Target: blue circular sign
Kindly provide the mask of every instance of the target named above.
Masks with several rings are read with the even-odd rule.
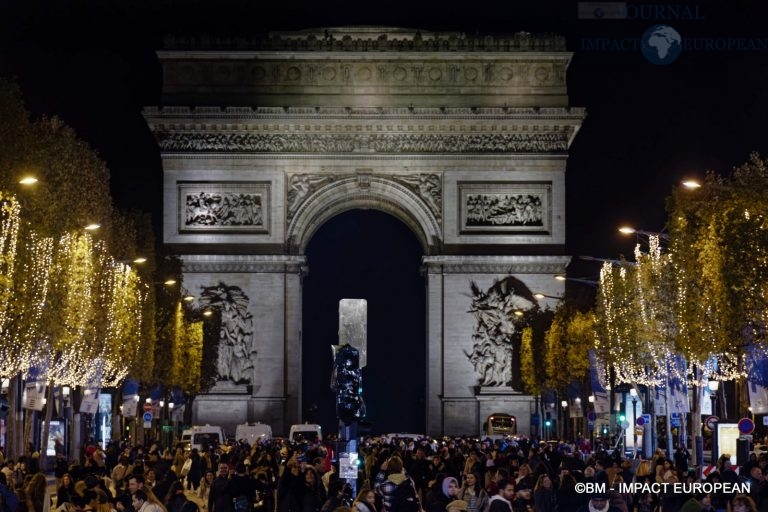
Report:
[[[671,63],[679,57],[682,49],[682,39],[679,33],[674,29],[667,25],[654,25],[645,32],[641,39],[641,46],[643,55],[652,63],[659,65],[666,65]]]
[[[151,422],[153,417],[152,413],[150,412],[147,412],[143,413],[143,421],[146,422]]]
[[[594,412],[596,411],[589,411],[588,414],[588,420],[593,422],[596,421],[597,417],[597,414]]]
[[[751,434],[755,428],[755,424],[751,419],[747,418],[741,418],[738,423],[738,428],[739,432],[745,435]]]

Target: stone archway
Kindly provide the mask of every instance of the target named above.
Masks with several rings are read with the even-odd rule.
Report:
[[[289,182],[303,179],[310,183],[314,180],[316,189],[310,188],[305,195],[289,203],[289,209],[295,210],[295,215],[290,217],[286,236],[289,252],[303,254],[309,240],[318,228],[329,219],[342,212],[353,209],[376,209],[390,214],[402,221],[411,229],[419,240],[426,255],[433,253],[439,247],[440,235],[438,218],[440,213],[435,207],[431,210],[425,196],[439,204],[441,192],[438,175],[403,175],[358,173],[351,175],[342,175],[332,176],[300,174],[288,177]],[[422,193],[420,197],[417,191],[419,181],[433,179],[434,187]]]
[[[215,394],[197,398],[193,414],[197,423],[219,423],[231,429],[246,420],[270,423],[276,433],[287,433],[289,425],[302,420],[301,373],[302,280],[307,244],[315,232],[333,216],[356,207],[382,210],[401,220],[416,234],[425,254],[423,262],[427,283],[427,434],[477,433],[487,411],[516,414],[521,433],[529,429],[529,401],[516,390],[487,385],[499,379],[483,380],[465,354],[478,334],[471,310],[470,287],[486,290],[499,280],[512,275],[530,289],[553,297],[562,294],[564,286],[551,277],[565,270],[565,173],[567,152],[585,116],[585,110],[569,106],[565,77],[571,56],[562,37],[524,33],[480,37],[383,27],[345,27],[269,34],[266,38],[237,41],[210,39],[196,41],[168,39],[159,56],[163,69],[163,107],[146,108],[145,116],[160,145],[164,171],[164,242],[183,257],[186,287],[194,294],[217,284],[240,289],[247,314],[254,318],[251,386],[222,382]]]
[[[334,395],[327,385],[332,369],[329,347],[335,342],[339,329],[338,298],[361,298],[368,300],[367,325],[367,364],[362,373],[363,394],[367,412],[365,420],[376,432],[406,431],[423,432],[425,428],[426,334],[424,310],[426,305],[425,277],[422,271],[423,249],[410,227],[392,215],[377,209],[351,209],[330,218],[315,232],[305,250],[308,271],[302,282],[302,396],[304,419],[320,423],[326,428],[334,425]]]

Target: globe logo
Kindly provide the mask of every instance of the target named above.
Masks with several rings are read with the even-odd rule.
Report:
[[[593,13],[595,17],[599,19],[603,18],[603,17],[605,13],[604,13],[603,9],[599,8],[597,8]]]
[[[677,59],[681,52],[682,48],[682,40],[680,34],[674,29],[667,25],[655,25],[647,30],[643,35],[641,41],[643,55],[651,62],[658,65],[666,65],[671,63]]]

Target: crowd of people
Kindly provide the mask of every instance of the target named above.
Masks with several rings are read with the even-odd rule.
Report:
[[[57,492],[51,494],[46,475],[40,470],[39,457],[29,456],[2,460],[0,475],[0,512],[209,512],[694,512],[768,512],[768,456],[754,457],[741,468],[732,468],[728,457],[721,457],[716,470],[709,473],[704,482],[748,482],[749,494],[729,494],[724,491],[692,493],[654,491],[650,486],[634,486],[635,492],[628,492],[622,481],[644,484],[703,481],[688,466],[688,452],[681,447],[669,458],[659,449],[651,460],[629,459],[603,451],[592,454],[581,453],[577,446],[552,442],[538,442],[525,439],[494,441],[463,437],[441,439],[367,439],[360,442],[359,491],[355,497],[352,485],[338,476],[333,464],[333,446],[272,440],[250,446],[244,442],[187,451],[181,446],[172,449],[153,444],[138,447],[127,443],[111,443],[106,450],[91,444],[77,460],[70,461],[58,454],[53,469]]]

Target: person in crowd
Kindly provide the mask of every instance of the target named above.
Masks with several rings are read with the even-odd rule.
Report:
[[[682,478],[688,473],[690,454],[687,448],[684,443],[681,443],[676,446],[673,458],[675,462],[675,468],[678,474],[678,478]]]
[[[465,474],[464,482],[457,496],[459,500],[466,501],[468,508],[468,512],[487,512],[489,504],[489,498],[488,494],[481,484],[479,474],[472,472]]]
[[[221,463],[218,467],[218,472],[211,485],[207,506],[208,512],[232,512],[232,498],[227,489],[229,481],[229,469],[226,463]]]
[[[50,508],[50,503],[46,503],[47,493],[47,481],[45,475],[39,472],[33,475],[25,487],[28,512],[47,512]]]
[[[337,479],[330,482],[328,490],[328,497],[327,499],[321,508],[321,512],[332,512],[337,508],[344,505],[344,500],[345,480]]]
[[[413,487],[415,492],[415,486],[410,478],[405,473],[402,459],[398,456],[394,455],[381,464],[381,471],[376,475],[374,483],[374,490],[382,498],[382,512],[388,512],[393,502],[394,494],[398,485],[408,480]]]
[[[377,512],[375,505],[375,493],[370,487],[363,487],[353,503],[353,507],[354,512]]]
[[[75,483],[69,473],[65,473],[61,478],[61,485],[57,489],[57,495],[56,504],[71,503],[75,496]]]
[[[413,481],[421,503],[424,503],[424,497],[427,490],[429,479],[429,462],[426,456],[425,449],[422,447],[417,447],[414,455],[406,469]]]
[[[498,487],[499,493],[492,496],[489,501],[489,512],[513,512],[512,503],[516,493],[514,480],[503,479],[498,482]]]
[[[743,494],[739,494],[731,500],[731,508],[732,512],[758,512],[757,506],[752,498],[748,496]]]
[[[234,512],[251,512],[256,495],[256,483],[254,479],[247,475],[247,469],[244,463],[240,462],[236,464],[234,475],[230,479],[226,488],[227,492],[232,498]]]
[[[183,466],[186,459],[184,455],[184,451],[182,447],[177,447],[174,452],[172,460],[172,468],[177,475],[181,475]]]
[[[203,464],[199,452],[196,448],[191,450],[190,457],[191,462],[188,474],[186,476],[188,484],[188,487],[196,492],[200,484],[200,481],[203,475]]]
[[[136,512],[167,512],[159,504],[150,502],[147,494],[143,489],[139,489],[132,494],[132,506]]]
[[[19,507],[19,500],[17,496],[8,485],[8,481],[5,473],[0,471],[0,499],[5,505],[7,512],[16,512]]]
[[[215,477],[214,473],[208,469],[205,474],[201,481],[197,496],[202,504],[203,509],[207,510],[207,505],[211,487]]]
[[[184,505],[188,500],[184,492],[184,484],[179,480],[175,480],[170,486],[165,496],[164,501],[168,512],[182,512]]]
[[[278,481],[277,492],[277,508],[278,512],[300,512],[302,501],[304,484],[300,465],[295,456],[288,460],[282,475]]]
[[[446,505],[446,512],[467,512],[468,508],[467,502],[461,499],[452,501]]]
[[[551,477],[547,474],[541,474],[538,478],[534,488],[534,508],[535,512],[557,512],[558,508],[557,507],[556,494],[553,487],[553,483]]]
[[[167,506],[170,491],[174,483],[178,481],[176,474],[172,470],[168,470],[161,481],[155,484],[152,491],[158,498],[162,499],[163,503]]]
[[[448,504],[457,498],[459,487],[457,479],[451,476],[445,476],[440,482],[435,484],[433,491],[428,494],[426,505],[426,512],[444,512]]]
[[[127,472],[129,464],[129,459],[124,456],[120,456],[117,464],[113,468],[110,475],[116,490],[117,489],[122,489],[124,485],[124,479],[129,473]]]
[[[587,504],[578,509],[576,512],[619,512],[619,509],[610,505],[608,495],[603,493],[597,493],[592,496]]]
[[[515,486],[517,490],[526,489],[533,489],[535,482],[533,478],[533,473],[530,464],[522,464],[519,468],[515,480]]]

